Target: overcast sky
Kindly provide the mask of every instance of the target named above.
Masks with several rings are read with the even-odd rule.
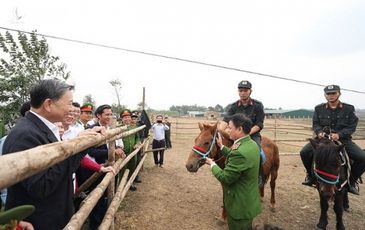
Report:
[[[0,9],[0,26],[29,31],[36,30],[40,33],[165,55],[253,71],[322,84],[339,84],[341,87],[365,92],[365,1],[308,0],[304,1],[285,0],[281,1],[237,1],[193,0],[175,1],[171,0],[137,1],[81,1],[69,0],[55,1],[3,0]],[[301,84],[239,72],[122,51],[90,46],[47,38],[52,54],[58,56],[67,65],[72,77],[69,82],[76,85],[75,100],[81,102],[85,94],[92,94],[98,104],[116,103],[116,96],[108,81],[119,78],[122,83],[121,103],[133,109],[142,99],[142,87],[146,86],[146,102],[149,107],[156,109],[168,109],[171,105],[194,104],[206,106],[226,105],[238,99],[237,85],[240,80],[250,80],[253,85],[252,97],[262,101],[265,107],[286,109],[305,108],[312,109],[315,105],[324,101],[323,87]],[[341,99],[359,108],[365,109],[365,95],[343,91]]]

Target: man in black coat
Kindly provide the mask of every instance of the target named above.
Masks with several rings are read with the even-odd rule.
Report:
[[[64,228],[74,213],[72,174],[79,166],[79,162],[85,154],[77,154],[69,158],[52,166],[47,169],[19,182],[8,188],[8,195],[6,205],[6,210],[20,205],[29,204],[34,205],[36,209],[34,213],[25,219],[33,224],[34,228],[38,230],[46,229],[51,230],[53,229],[58,230]],[[8,154],[33,148],[42,145],[55,142],[60,141],[59,128],[52,123],[63,121],[64,117],[71,111],[73,98],[73,87],[63,82],[53,79],[49,79],[41,81],[32,87],[30,94],[31,110],[27,112],[24,118],[20,119],[16,125],[10,132],[4,144],[3,153]]]
[[[352,135],[355,131],[358,123],[358,117],[356,116],[354,106],[340,101],[339,98],[341,95],[340,87],[337,85],[329,85],[324,88],[324,93],[327,103],[323,103],[316,106],[313,118],[313,130],[318,137],[319,138],[323,138],[326,136],[325,129],[328,129],[330,138],[335,141],[340,141],[344,146],[349,156],[354,162],[352,166],[349,184],[349,189],[348,191],[359,196],[359,189],[357,181],[364,172],[365,170],[365,152],[356,144],[352,140]],[[311,144],[307,143],[300,152],[300,155],[307,172],[306,180],[301,184],[311,186],[315,183],[315,177],[312,170],[313,158],[313,150]]]

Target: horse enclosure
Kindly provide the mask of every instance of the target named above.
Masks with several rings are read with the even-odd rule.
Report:
[[[217,230],[228,229],[226,225],[217,220],[221,213],[222,195],[220,183],[212,176],[208,166],[201,167],[197,173],[189,173],[185,167],[185,163],[197,136],[200,132],[197,122],[215,122],[198,118],[169,118],[172,125],[172,149],[166,150],[164,168],[155,167],[152,158],[152,154],[148,155],[144,165],[144,169],[141,173],[143,183],[138,186],[137,192],[129,193],[125,200],[120,207],[117,214],[116,227],[120,229],[204,229]],[[311,119],[266,119],[263,135],[267,136],[275,140],[279,147],[280,157],[280,165],[276,188],[276,200],[277,204],[275,212],[270,211],[270,199],[268,185],[266,185],[266,193],[263,204],[263,212],[255,219],[254,223],[260,230],[267,223],[286,229],[314,229],[318,221],[320,209],[318,192],[314,189],[300,184],[306,175],[300,159],[299,151],[306,142],[306,138],[312,137],[311,124]],[[365,225],[363,215],[365,211],[365,186],[360,184],[360,196],[349,195],[350,201],[350,211],[344,213],[344,224],[349,229],[362,229]],[[329,229],[335,229],[335,217],[331,202],[329,212]],[[355,135],[355,139],[363,138],[365,123],[360,122],[357,135]],[[361,147],[365,148],[365,140],[356,140]]]

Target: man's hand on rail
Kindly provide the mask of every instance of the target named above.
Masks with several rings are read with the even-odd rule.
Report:
[[[122,148],[116,148],[115,150],[115,154],[121,158],[125,158],[126,157],[125,153]]]

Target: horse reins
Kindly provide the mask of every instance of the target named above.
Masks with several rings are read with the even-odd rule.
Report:
[[[216,139],[218,131],[218,128],[216,128],[216,129],[213,136],[212,141],[210,145],[209,150],[205,150],[205,149],[199,146],[193,146],[192,151],[201,156],[201,159],[198,161],[204,161],[211,153],[215,144],[216,144]],[[218,160],[215,160],[215,162],[217,162],[221,160],[224,156],[223,154]]]
[[[327,184],[336,185],[339,181],[339,177],[341,176],[337,175],[331,174],[322,170],[315,168],[314,171],[315,176],[322,181]],[[323,178],[325,177],[329,179],[327,179]]]
[[[337,175],[332,174],[319,169],[316,166],[314,169],[314,173],[317,178],[326,184],[335,185],[339,182],[340,177],[340,173]],[[349,160],[348,155],[343,153],[344,152],[339,152],[340,159],[342,162],[341,161],[341,166],[345,166],[347,162],[348,163],[347,168],[347,176],[346,180],[342,183],[340,184],[339,189],[340,190],[346,185],[349,180],[349,177],[351,169],[351,165],[349,164]],[[330,140],[334,142],[330,135],[325,136]],[[323,178],[323,176],[325,177],[327,178]]]

